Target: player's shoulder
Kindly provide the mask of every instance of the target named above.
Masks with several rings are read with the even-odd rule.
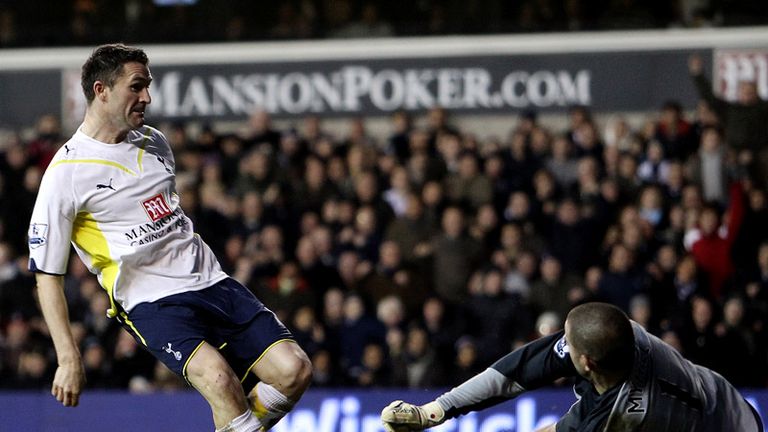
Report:
[[[150,154],[153,154],[161,156],[169,160],[172,160],[172,149],[165,135],[158,129],[147,125],[142,126],[142,127],[130,132],[128,137],[128,141],[140,149]]]
[[[158,129],[152,126],[146,125],[142,126],[144,127],[138,129],[137,131],[145,135],[149,135],[155,137],[161,137],[165,140],[165,135]]]
[[[145,125],[137,129],[130,131],[127,140],[141,147],[143,147],[149,144],[162,145],[168,145],[165,135],[158,129],[149,125]]]
[[[59,147],[47,168],[47,172],[64,170],[71,169],[75,166],[69,162],[74,161],[83,156],[83,147],[87,144],[78,139],[77,135],[75,135],[72,137]]]
[[[73,177],[79,172],[77,161],[82,158],[83,150],[76,140],[70,138],[57,150],[47,167],[42,177],[40,189],[40,194],[51,193],[58,193],[55,191],[67,190],[72,187],[74,181]]]

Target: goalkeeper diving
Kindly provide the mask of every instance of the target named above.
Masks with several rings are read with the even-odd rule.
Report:
[[[574,391],[579,398],[556,424],[550,425],[536,432],[619,432],[640,431],[667,432],[763,431],[762,420],[754,409],[729,382],[715,372],[684,359],[677,351],[630,320],[620,309],[606,303],[589,303],[575,307],[568,315],[564,330],[529,343],[498,360],[487,369],[429,403],[418,406],[402,401],[394,401],[382,410],[381,421],[388,432],[421,431],[441,424],[450,419],[510,400],[525,392],[553,383],[557,378],[575,377]]]

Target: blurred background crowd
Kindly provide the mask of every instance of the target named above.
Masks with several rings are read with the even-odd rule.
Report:
[[[499,0],[365,0],[294,0],[274,2],[239,0],[218,1],[210,0],[74,0],[45,2],[42,8],[39,2],[0,0],[0,47],[90,45],[119,40],[134,43],[183,43],[194,42],[402,36],[633,29],[754,25],[766,23],[768,11],[759,0],[527,0],[510,2]]]
[[[597,119],[586,107],[570,107],[562,129],[543,124],[533,110],[509,117],[510,131],[504,139],[484,138],[456,126],[449,111],[436,107],[423,114],[394,113],[386,136],[370,135],[365,118],[350,119],[344,127],[329,128],[321,117],[311,116],[276,127],[266,112],[255,112],[239,133],[219,132],[213,124],[191,134],[185,124],[160,124],[175,152],[178,189],[184,210],[230,274],[246,285],[287,324],[315,364],[314,387],[447,387],[462,382],[517,346],[560,329],[570,307],[596,299],[612,303],[695,362],[716,369],[739,387],[765,387],[768,383],[768,223],[768,102],[759,100],[754,83],[742,83],[738,102],[727,103],[714,97],[697,58],[688,66],[702,99],[694,112],[687,112],[672,99],[634,128],[624,118]],[[54,353],[36,302],[34,276],[27,271],[27,226],[41,176],[56,150],[67,140],[55,116],[40,118],[34,136],[8,135],[0,143],[0,388],[48,388],[55,365]],[[74,330],[82,351],[89,388],[127,388],[136,392],[184,388],[184,384],[150,356],[105,313],[109,301],[94,277],[74,255],[64,285]]]

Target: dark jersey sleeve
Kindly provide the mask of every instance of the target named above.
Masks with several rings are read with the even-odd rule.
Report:
[[[464,382],[459,386],[444,394],[437,399],[449,418],[480,410],[509,400],[526,391],[549,384],[559,378],[578,375],[570,359],[563,331],[554,335],[545,337],[525,345],[502,358],[485,371]]]
[[[559,378],[576,376],[577,373],[570,358],[568,347],[565,340],[564,331],[560,331],[552,335],[544,337],[529,343],[498,360],[491,367],[518,384],[526,390],[532,390],[551,383]]]

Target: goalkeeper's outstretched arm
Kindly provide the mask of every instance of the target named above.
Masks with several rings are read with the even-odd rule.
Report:
[[[440,424],[449,419],[474,411],[478,411],[511,399],[526,391],[551,383],[558,378],[575,376],[577,373],[570,359],[562,330],[561,332],[536,340],[503,357],[486,370],[429,403],[419,406],[400,401],[393,402],[382,411],[381,418],[386,429],[391,432],[416,431],[427,429]]]

